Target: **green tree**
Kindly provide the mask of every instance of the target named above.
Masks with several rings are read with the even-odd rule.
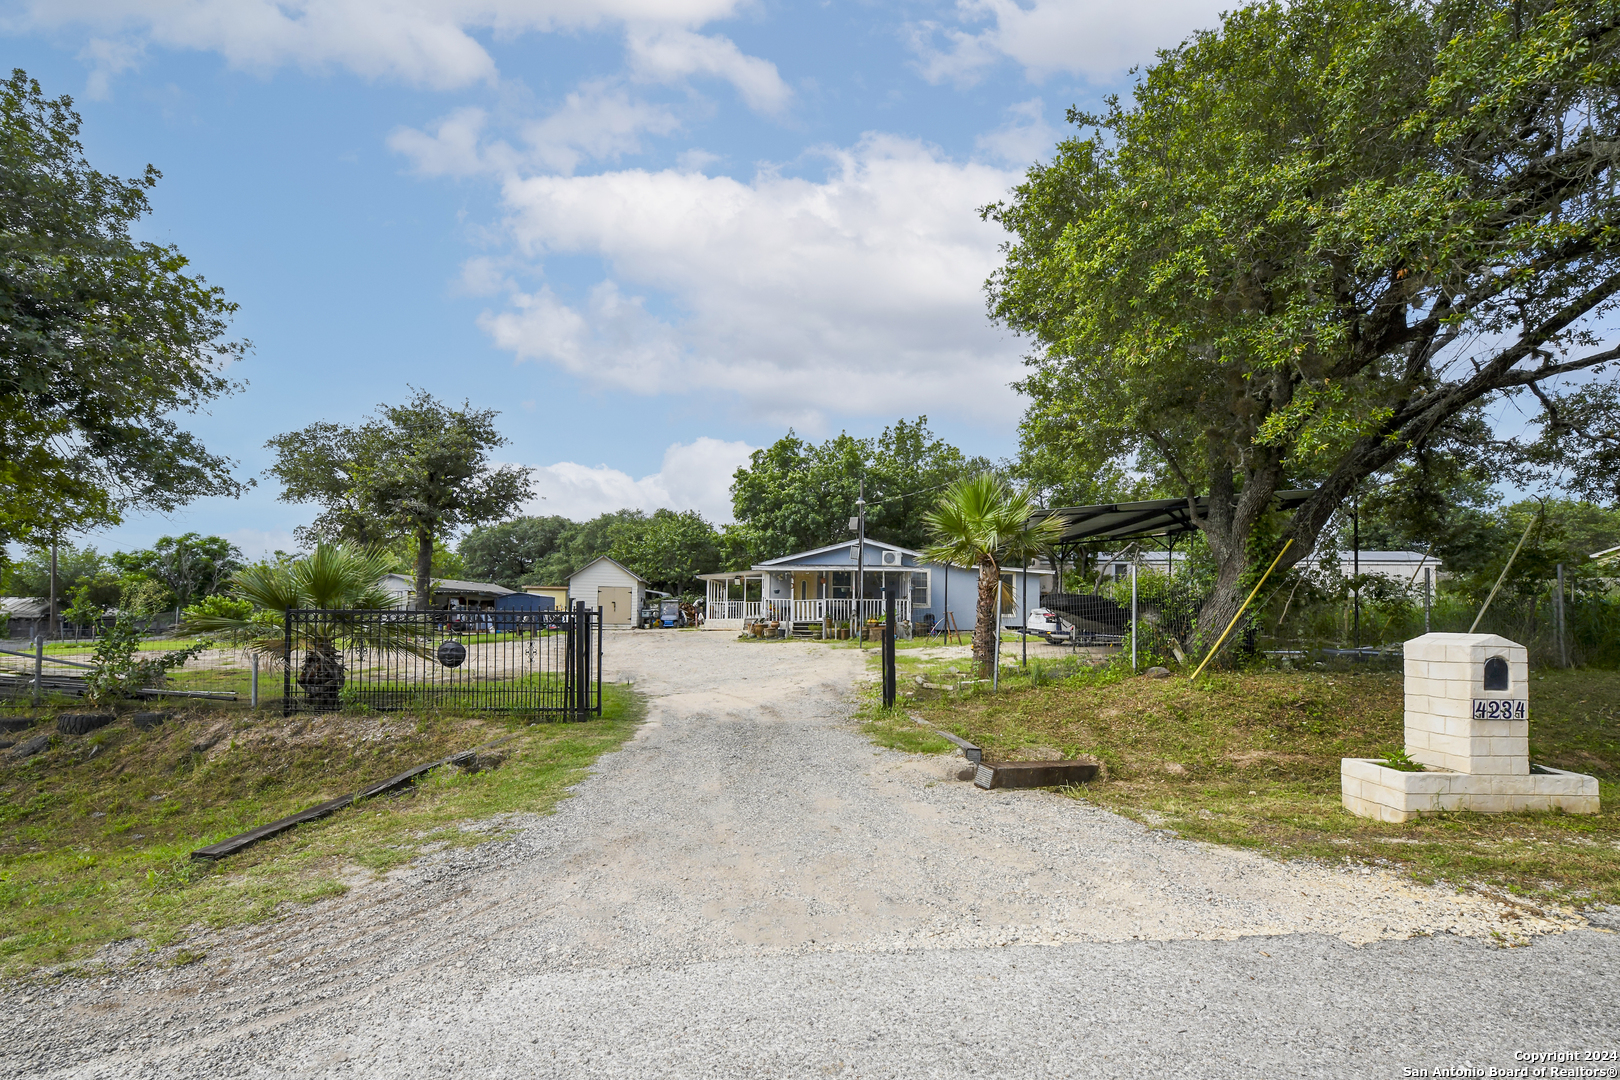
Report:
[[[986,676],[994,662],[995,642],[1000,626],[999,609],[1001,594],[1000,566],[1007,562],[1017,563],[1040,556],[1062,532],[1061,520],[1051,518],[1034,519],[1035,507],[1029,492],[1014,490],[996,475],[986,472],[953,483],[925,516],[933,541],[924,552],[928,560],[978,569],[978,596],[972,638],[972,653]]]
[[[268,471],[283,483],[282,501],[318,503],[324,510],[299,536],[306,542],[323,538],[373,547],[406,536],[416,543],[414,571],[418,606],[429,605],[434,547],[462,527],[498,519],[512,512],[529,497],[529,468],[491,465],[488,452],[507,443],[494,426],[494,410],[473,410],[469,403],[451,410],[420,389],[407,405],[381,406],[372,421],[353,428],[322,421],[267,441],[278,461]]]
[[[51,552],[47,547],[28,550],[24,556],[8,564],[0,576],[0,593],[13,596],[46,597],[50,594]],[[96,577],[108,565],[107,560],[92,546],[78,547],[65,543],[58,546],[57,555],[57,591],[59,596],[65,596],[68,590]]]
[[[472,529],[461,541],[458,548],[469,573],[474,579],[492,581],[515,590],[525,584],[555,585],[564,582],[566,575],[553,578],[554,566],[550,561],[560,556],[566,563],[568,543],[578,529],[577,523],[559,515],[538,517],[526,516]]]
[[[163,536],[148,550],[114,553],[107,561],[124,576],[143,576],[166,586],[168,594],[165,606],[184,607],[205,596],[220,592],[244,563],[241,551],[224,538],[191,532],[178,537]]]
[[[1113,98],[1101,116],[1070,115],[1084,132],[1061,143],[1050,165],[1034,166],[1010,200],[983,209],[1015,237],[989,285],[992,314],[1038,343],[1023,388],[1036,421],[1069,422],[1100,461],[1137,463],[1155,483],[1211,499],[1202,527],[1218,572],[1199,622],[1207,641],[1236,612],[1267,533],[1293,540],[1284,568],[1307,556],[1350,492],[1429,441],[1469,408],[1620,357],[1598,341],[1598,326],[1620,292],[1620,206],[1612,179],[1620,148],[1620,38],[1612,5],[1525,0],[1302,0],[1245,6],[1160,58],[1142,74],[1129,105]],[[1310,484],[1317,493],[1282,526],[1270,521],[1275,491]]]
[[[720,570],[722,557],[720,534],[695,511],[678,512],[659,508],[639,527],[618,529],[609,555],[659,588],[677,594],[699,592],[701,584],[696,575]]]
[[[770,446],[754,452],[748,466],[736,470],[732,487],[733,511],[741,530],[738,535],[754,560],[770,558],[851,539],[848,525],[864,482],[869,536],[916,550],[928,537],[924,516],[942,489],[954,480],[985,470],[989,462],[964,456],[961,451],[933,435],[923,415],[913,422],[899,421],[875,440],[854,438],[845,432],[819,445],[802,440],[792,431]]]
[[[1520,451],[1531,468],[1544,478],[1556,480],[1561,487],[1591,501],[1620,505],[1620,383],[1598,382],[1564,393],[1538,391],[1537,396],[1544,407],[1539,437]]]
[[[92,168],[78,140],[80,121],[69,98],[45,99],[39,84],[17,69],[0,88],[0,560],[5,542],[27,540],[47,527],[69,531],[117,522],[127,510],[170,511],[199,496],[239,494],[228,460],[212,454],[173,420],[234,389],[221,370],[245,354],[246,343],[221,341],[234,305],[200,277],[186,275],[187,261],[175,247],[133,240],[129,230],[151,210],[147,195],[161,175],[151,166],[136,180],[123,180]]]
[[[860,483],[870,456],[869,446],[845,433],[817,445],[804,441],[791,431],[769,446],[753,452],[748,466],[737,469],[731,489],[734,517],[747,530],[753,558],[766,559],[849,539],[848,518],[855,513]]]
[[[925,515],[936,505],[941,492],[955,481],[991,468],[987,459],[965,456],[958,448],[933,435],[924,415],[913,421],[900,420],[891,428],[886,428],[870,447],[866,476],[868,535],[917,551],[930,540]]]

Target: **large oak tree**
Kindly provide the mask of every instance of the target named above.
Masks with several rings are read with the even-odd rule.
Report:
[[[267,441],[278,457],[268,471],[283,483],[282,501],[319,503],[324,509],[311,525],[298,531],[301,541],[339,541],[374,547],[404,536],[416,544],[415,577],[417,606],[429,607],[434,545],[462,527],[496,520],[511,513],[531,495],[528,468],[491,463],[488,452],[508,442],[494,426],[495,411],[448,407],[420,389],[406,405],[380,406],[372,420],[355,427],[321,421]]]
[[[170,511],[199,496],[239,493],[229,460],[212,454],[174,420],[234,388],[223,372],[248,346],[222,339],[235,306],[199,276],[186,274],[187,260],[176,248],[133,239],[129,230],[151,210],[147,195],[161,175],[150,165],[137,180],[120,179],[92,168],[78,139],[80,120],[68,97],[47,100],[38,84],[19,69],[0,86],[0,543],[43,539],[118,521],[127,510]]]
[[[1010,200],[984,209],[1014,235],[989,289],[992,314],[1035,339],[1026,438],[1063,441],[1102,464],[1133,463],[1185,496],[1211,496],[1202,529],[1218,567],[1216,589],[1200,615],[1201,632],[1213,636],[1239,608],[1245,579],[1289,537],[1284,568],[1309,555],[1340,503],[1361,483],[1441,436],[1478,406],[1620,358],[1598,329],[1620,289],[1620,206],[1613,181],[1620,150],[1620,35],[1615,4],[1526,0],[1302,0],[1243,7],[1144,70],[1130,102],[1111,100],[1101,116],[1070,115],[1082,132],[1060,144],[1051,163],[1034,166]],[[1275,492],[1291,486],[1315,486],[1316,494],[1284,523],[1269,517]]]

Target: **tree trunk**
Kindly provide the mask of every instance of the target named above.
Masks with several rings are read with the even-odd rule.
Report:
[[[317,640],[307,651],[297,681],[309,696],[310,703],[317,710],[323,712],[337,712],[341,706],[341,692],[347,678],[342,654],[328,640]]]
[[[1240,608],[1247,594],[1243,578],[1248,565],[1244,553],[1245,545],[1237,544],[1226,559],[1217,562],[1217,575],[1213,590],[1200,609],[1193,641],[1187,643],[1189,653],[1203,654],[1213,647]]]
[[[430,606],[431,594],[431,562],[433,551],[433,540],[431,532],[422,531],[417,534],[417,553],[415,571],[415,585],[418,609],[427,610]]]
[[[998,565],[990,555],[981,555],[979,563],[978,596],[975,623],[972,636],[972,653],[979,666],[980,677],[991,677],[995,653],[995,638],[999,631],[1000,574]]]

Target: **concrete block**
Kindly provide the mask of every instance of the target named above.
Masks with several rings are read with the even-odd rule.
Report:
[[[1466,793],[1454,790],[1437,794],[1433,805],[1437,811],[1458,811],[1464,809],[1468,797]]]
[[[1509,808],[1508,804],[1509,796],[1495,793],[1474,792],[1466,800],[1466,809],[1477,812],[1497,813],[1506,812]]]
[[[1424,772],[1405,774],[1402,778],[1404,788],[1409,792],[1432,794],[1447,790],[1451,785],[1450,776],[1453,774]]]

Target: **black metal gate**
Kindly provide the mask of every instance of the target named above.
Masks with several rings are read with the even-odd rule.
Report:
[[[384,711],[423,709],[514,712],[572,721],[601,714],[602,609],[588,610],[581,604],[560,611],[382,610],[288,610],[285,616],[284,714],[362,709]]]

